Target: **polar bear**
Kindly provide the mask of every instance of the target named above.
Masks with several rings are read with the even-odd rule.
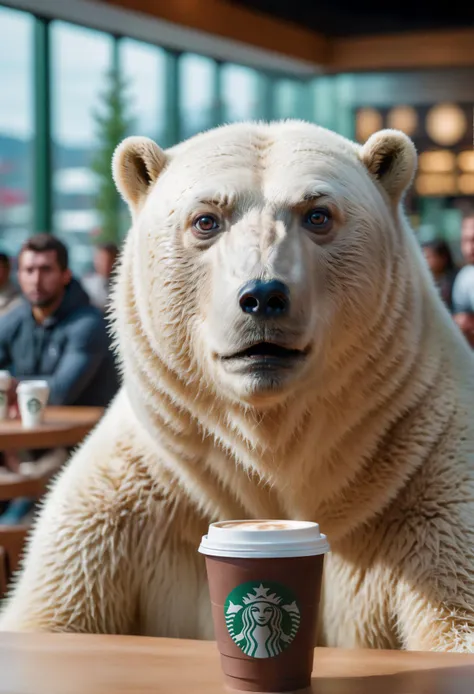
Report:
[[[333,551],[326,558],[319,643],[331,646],[473,651],[474,626],[474,365],[472,353],[442,304],[403,212],[403,197],[417,166],[414,146],[403,133],[385,129],[361,146],[311,123],[289,122],[234,124],[203,133],[165,152],[148,138],[128,138],[117,148],[112,165],[116,184],[131,209],[132,225],[123,254],[114,296],[115,328],[125,384],[105,416],[53,484],[32,535],[22,570],[2,613],[1,629],[133,634],[210,639],[214,638],[203,560],[196,549],[210,522],[220,519],[266,518],[316,520],[329,539]]]

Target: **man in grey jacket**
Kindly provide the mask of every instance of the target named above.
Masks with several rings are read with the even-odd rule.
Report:
[[[72,278],[68,265],[67,248],[56,238],[48,234],[40,234],[28,240],[21,249],[18,261],[18,278],[25,300],[0,320],[0,370],[8,369],[17,380],[42,378],[48,381],[51,389],[49,403],[53,405],[74,405],[107,406],[118,390],[118,379],[105,320],[101,312],[92,306],[87,295],[78,282]]]

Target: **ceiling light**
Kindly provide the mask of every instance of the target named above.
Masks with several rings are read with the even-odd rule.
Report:
[[[455,144],[462,138],[466,131],[467,127],[467,120],[465,115],[461,108],[454,104],[440,104],[430,109],[426,119],[426,130],[433,141],[443,146],[450,146]]]

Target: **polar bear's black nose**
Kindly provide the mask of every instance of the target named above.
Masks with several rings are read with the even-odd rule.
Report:
[[[247,313],[259,318],[274,318],[283,315],[288,312],[290,305],[290,293],[288,287],[283,283],[277,280],[266,281],[258,280],[252,280],[243,286],[239,294],[239,304],[243,312]]]

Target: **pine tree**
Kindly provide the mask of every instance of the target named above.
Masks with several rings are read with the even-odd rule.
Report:
[[[107,85],[101,96],[101,103],[98,110],[94,114],[96,129],[96,137],[99,144],[92,162],[91,167],[97,178],[97,193],[95,201],[95,207],[98,213],[100,228],[96,242],[105,243],[120,243],[121,237],[120,211],[121,207],[120,197],[117,192],[112,178],[111,169],[112,156],[117,145],[129,134],[133,124],[133,120],[129,114],[130,104],[127,92],[127,85],[117,69],[112,69],[107,76]]]

